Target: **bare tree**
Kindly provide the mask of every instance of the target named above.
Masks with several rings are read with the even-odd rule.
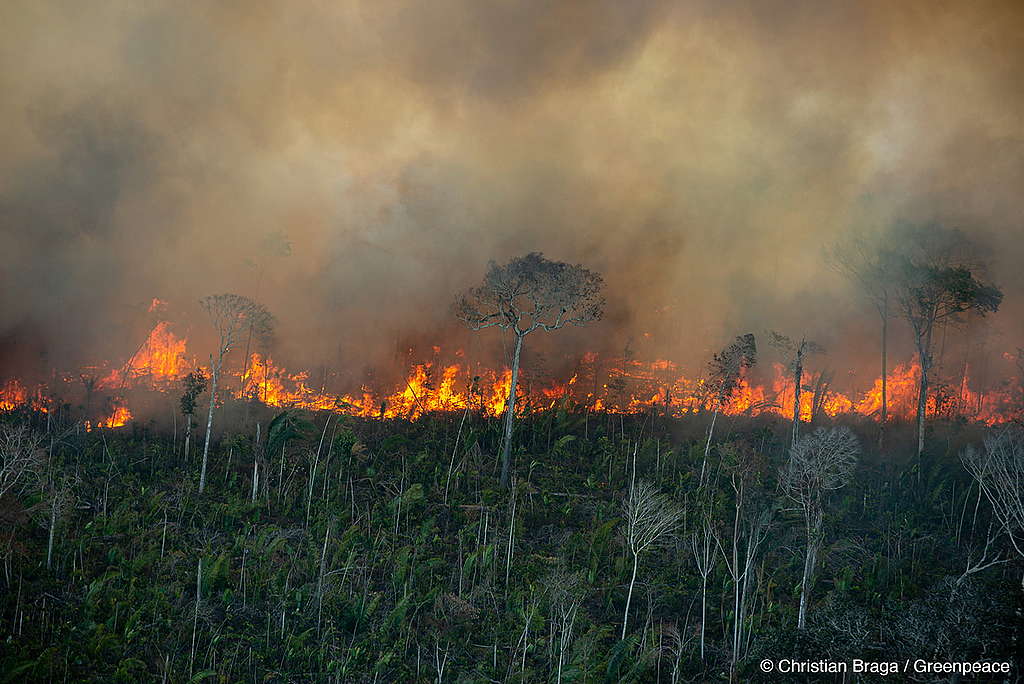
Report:
[[[204,491],[217,386],[225,357],[236,346],[242,333],[251,329],[258,339],[269,339],[273,328],[273,317],[263,306],[246,297],[234,294],[219,294],[203,298],[200,302],[209,315],[219,339],[216,356],[211,358],[210,400],[205,441],[202,460],[199,490],[200,494]]]
[[[788,354],[788,369],[793,374],[794,386],[794,403],[792,425],[791,446],[795,444],[799,436],[800,414],[801,405],[800,401],[803,385],[804,365],[808,356],[824,352],[823,348],[814,341],[808,340],[804,337],[799,342],[772,330],[770,344]]]
[[[38,473],[43,463],[44,455],[41,446],[42,436],[33,433],[26,424],[15,425],[4,423],[0,425],[0,497],[20,485],[24,486],[29,476]]]
[[[756,339],[752,333],[736,337],[732,344],[713,356],[710,366],[710,382],[713,393],[712,399],[714,406],[714,411],[708,434],[702,465],[700,482],[704,484],[707,464],[715,426],[719,412],[732,395],[736,388],[743,373],[756,364],[757,356]]]
[[[977,450],[972,446],[968,446],[961,455],[964,465],[974,478],[992,507],[996,517],[1016,553],[1024,559],[1024,431],[1019,428],[1011,428],[985,438],[983,450]]]
[[[633,557],[633,568],[625,606],[622,639],[626,637],[630,605],[639,565],[639,558],[642,553],[653,546],[667,541],[683,519],[684,511],[671,497],[658,493],[656,487],[648,482],[641,480],[631,487],[629,494],[624,503],[624,535],[627,547]]]
[[[510,390],[506,406],[502,460],[501,485],[506,488],[509,482],[512,433],[516,394],[523,341],[528,334],[538,329],[552,331],[570,324],[580,326],[600,319],[603,314],[604,300],[602,295],[603,281],[600,275],[581,266],[547,260],[539,252],[512,259],[508,264],[501,266],[491,262],[482,285],[471,289],[457,298],[454,307],[455,315],[474,331],[496,326],[511,331],[515,337]]]
[[[896,262],[892,251],[879,248],[880,238],[870,238],[862,234],[855,234],[833,246],[826,256],[827,261],[838,271],[844,275],[858,287],[878,313],[880,321],[881,389],[881,403],[879,414],[878,448],[881,452],[884,447],[888,400],[887,393],[887,357],[888,325],[891,303],[896,280]]]
[[[577,615],[584,598],[584,587],[582,574],[578,572],[570,573],[560,569],[549,575],[545,582],[551,610],[551,633],[552,641],[557,651],[556,684],[561,682],[564,662],[572,644],[573,631]]]
[[[751,589],[751,578],[760,547],[768,535],[773,511],[768,503],[757,498],[751,490],[758,476],[752,462],[745,460],[743,453],[736,452],[730,456],[736,459],[731,465],[730,482],[733,492],[734,514],[732,524],[730,550],[726,550],[716,535],[716,543],[725,563],[727,571],[734,586],[731,673],[734,677],[737,664],[745,651],[747,614],[749,609],[747,599]]]
[[[821,428],[797,441],[791,448],[789,461],[782,471],[780,479],[784,494],[798,505],[803,515],[806,535],[806,545],[798,620],[798,629],[805,629],[808,604],[818,555],[824,540],[824,514],[826,497],[830,492],[846,485],[851,477],[860,452],[860,443],[848,427]]]
[[[997,287],[983,283],[976,278],[967,264],[968,242],[959,231],[951,231],[938,226],[902,226],[899,239],[900,252],[896,258],[897,268],[895,296],[903,316],[912,330],[921,368],[917,406],[918,458],[924,451],[925,422],[930,370],[933,364],[932,349],[933,333],[937,324],[959,320],[961,314],[972,311],[982,316],[998,310],[1004,295]]]
[[[707,590],[708,578],[714,567],[715,559],[715,535],[711,509],[714,502],[714,498],[705,494],[700,502],[699,526],[692,534],[690,540],[696,566],[701,578],[701,601],[700,656],[703,662],[705,658]]]

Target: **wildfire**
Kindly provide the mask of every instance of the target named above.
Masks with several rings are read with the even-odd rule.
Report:
[[[42,386],[38,387],[32,393],[17,379],[12,378],[0,387],[0,411],[11,411],[28,404],[34,411],[48,412],[48,403],[45,399]]]
[[[89,421],[85,421],[85,426],[88,431],[94,428],[117,428],[125,426],[132,418],[132,414],[128,407],[120,403],[115,405],[110,415],[99,421],[94,425]]]
[[[726,415],[776,415],[789,420],[794,415],[795,379],[781,364],[774,364],[770,381],[757,385],[745,373],[720,408],[714,391],[703,378],[685,376],[673,362],[661,359],[648,363],[630,359],[608,364],[592,351],[582,356],[572,377],[565,383],[524,378],[517,391],[516,411],[523,414],[562,405],[585,407],[594,412],[639,413],[653,409],[677,416],[719,410]],[[290,373],[267,356],[254,352],[235,376],[238,381],[231,393],[236,399],[259,402],[269,406],[332,412],[359,417],[416,419],[428,413],[473,410],[492,417],[505,413],[512,371],[483,369],[471,365],[460,349],[454,353],[455,363],[424,362],[412,365],[406,378],[386,393],[364,386],[356,393],[339,394],[311,385],[308,372]],[[187,357],[187,340],[174,334],[168,322],[157,323],[137,350],[121,367],[106,371],[107,365],[81,378],[101,377],[85,389],[112,392],[118,397],[111,413],[95,423],[95,427],[120,427],[132,419],[132,413],[122,399],[132,389],[174,392],[181,377],[199,367]],[[1018,380],[988,393],[972,390],[966,368],[954,386],[934,382],[927,406],[928,416],[961,416],[991,424],[1003,422],[1018,414],[1024,396]],[[852,413],[878,420],[881,406],[881,377],[863,395],[846,395],[831,388],[826,375],[805,372],[801,378],[799,417],[809,422],[817,415],[834,417]],[[920,366],[915,362],[896,365],[887,376],[888,416],[892,419],[912,420],[916,411]],[[0,412],[26,406],[46,412],[50,395],[42,385],[31,390],[16,378],[0,386]],[[441,348],[434,346],[433,359],[441,358]]]
[[[185,358],[187,340],[176,336],[169,329],[169,322],[160,322],[152,330],[145,341],[136,352],[122,367],[114,370],[100,380],[97,386],[101,389],[124,389],[138,379],[148,377],[155,383],[166,383],[178,380],[192,368]]]

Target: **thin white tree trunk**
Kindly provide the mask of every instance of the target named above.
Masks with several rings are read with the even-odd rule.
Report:
[[[211,440],[213,416],[216,398],[216,393],[218,377],[223,357],[224,356],[220,355],[215,365],[213,365],[210,389],[210,403],[209,407],[205,441],[202,459],[199,489],[200,494],[204,493],[205,487],[209,448]]]
[[[632,575],[627,596],[627,600],[624,613],[624,618],[622,634],[623,641],[626,637],[628,622],[628,618],[632,595],[638,568],[638,554],[634,552],[633,555],[634,559]]]
[[[59,493],[54,492],[54,497],[51,503],[51,511],[47,551],[46,568],[49,572],[51,568],[52,554],[54,545],[56,524],[57,524],[57,514],[59,502]]]
[[[701,477],[700,482],[703,484],[705,477],[705,473],[714,431],[721,404],[720,398],[716,403],[716,406],[711,424],[709,428],[708,436],[702,464]]]

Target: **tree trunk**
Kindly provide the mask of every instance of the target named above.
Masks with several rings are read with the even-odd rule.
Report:
[[[219,355],[217,362],[212,369],[210,389],[210,403],[209,407],[205,441],[203,452],[199,488],[199,494],[203,494],[205,487],[208,459],[208,453],[211,439],[212,429],[212,423],[216,396],[217,382],[223,356]]]
[[[808,524],[807,544],[803,574],[801,585],[801,593],[798,620],[798,630],[805,630],[809,598],[813,581],[817,555],[821,540],[820,523],[816,521],[812,523],[809,519]]]
[[[878,440],[878,447],[880,453],[884,450],[884,441],[887,419],[887,332],[888,324],[887,301],[887,295],[883,299],[881,314],[881,398],[880,421]]]
[[[700,650],[702,664],[705,660],[705,639],[706,617],[707,575],[702,575],[702,581],[701,604],[701,619],[700,642]]]
[[[917,412],[917,426],[918,438],[917,455],[919,462],[924,450],[926,409],[928,394],[928,375],[931,365],[930,349],[931,341],[931,327],[923,337],[918,336],[919,361],[921,366]]]
[[[51,569],[52,554],[55,540],[55,530],[57,522],[57,515],[59,500],[59,493],[54,493],[54,497],[51,503],[51,511],[47,550],[46,567],[48,571]]]
[[[797,351],[797,354],[794,371],[794,402],[791,446],[796,443],[799,436],[800,414],[800,401],[803,369],[802,360],[802,349]]]
[[[520,357],[523,341],[523,335],[517,335],[513,359],[511,381],[506,411],[503,449],[502,454],[502,467],[500,483],[503,488],[507,488],[509,485],[513,422],[514,418],[515,400],[519,370]]]
[[[192,415],[186,415],[186,428],[184,450],[184,455],[186,463],[189,461],[190,453],[190,444],[192,429]]]
[[[721,405],[723,399],[719,398],[715,410],[710,427],[702,464],[700,484],[704,483],[705,474],[713,433]]]
[[[622,634],[623,641],[626,637],[628,622],[628,618],[632,595],[638,568],[638,554],[633,552],[634,561],[631,579],[627,596],[627,600],[624,613],[624,620]]]

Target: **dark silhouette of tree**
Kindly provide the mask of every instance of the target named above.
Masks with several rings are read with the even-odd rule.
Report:
[[[833,246],[825,256],[830,265],[845,276],[859,288],[878,313],[880,322],[881,390],[881,405],[879,411],[878,451],[884,450],[885,432],[888,416],[887,350],[888,336],[888,325],[895,287],[898,264],[893,251],[881,247],[879,237],[872,238],[861,234],[855,234]]]
[[[808,356],[814,354],[823,353],[824,349],[814,341],[808,340],[804,337],[799,342],[772,330],[770,344],[788,354],[788,370],[792,373],[794,382],[794,404],[792,424],[791,446],[795,444],[799,436],[800,414],[800,398],[803,385],[804,365]]]
[[[190,456],[190,443],[193,424],[193,419],[197,405],[198,397],[207,389],[208,379],[201,370],[194,370],[182,379],[184,391],[180,400],[181,409],[186,421],[184,454],[187,461]]]
[[[973,311],[982,316],[998,310],[1004,294],[995,286],[981,282],[966,263],[968,242],[959,231],[951,231],[938,226],[910,226],[902,228],[900,251],[897,260],[895,295],[902,315],[912,330],[921,368],[917,406],[918,458],[922,454],[924,447],[925,423],[930,371],[933,365],[932,349],[933,335],[936,325],[947,321],[958,321],[962,314]]]
[[[581,266],[548,260],[535,252],[514,259],[501,266],[491,261],[482,285],[471,289],[457,298],[454,307],[455,315],[474,331],[494,326],[511,331],[515,339],[509,397],[506,406],[502,461],[501,485],[506,488],[509,482],[511,446],[517,384],[519,379],[520,359],[524,338],[534,330],[554,331],[568,324],[580,326],[599,320],[603,314],[605,300],[602,295],[603,280],[600,275]]]
[[[217,386],[225,357],[234,348],[245,331],[251,330],[258,340],[268,340],[273,330],[273,317],[263,306],[246,297],[234,294],[226,293],[203,298],[200,302],[209,315],[218,337],[217,354],[211,357],[210,402],[200,476],[199,493],[204,493],[209,450]]]

